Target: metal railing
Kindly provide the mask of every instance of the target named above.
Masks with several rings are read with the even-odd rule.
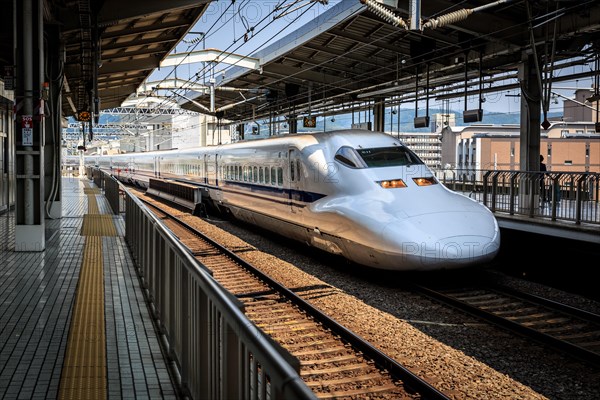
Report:
[[[458,176],[454,171],[443,170],[437,171],[436,175],[448,188],[466,195],[486,205],[492,212],[507,213],[511,215],[523,215],[535,218],[541,218],[556,221],[569,221],[577,224],[586,223],[600,225],[600,174],[583,172],[555,172],[492,170],[479,170]]]
[[[167,340],[169,357],[175,361],[184,394],[195,399],[316,399],[315,395],[299,376],[299,362],[276,344],[250,321],[246,317],[242,311],[243,305],[222,288],[161,221],[154,216],[139,200],[120,185],[105,185],[107,192],[121,189],[126,195],[125,205],[126,240],[137,265],[139,275],[159,327]]]

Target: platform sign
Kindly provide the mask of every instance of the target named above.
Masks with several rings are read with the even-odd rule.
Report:
[[[13,66],[5,66],[4,69],[4,74],[3,78],[4,84],[4,89],[7,90],[14,90],[14,73]]]
[[[22,146],[33,146],[33,123],[31,115],[22,115]]]
[[[315,128],[316,126],[316,117],[314,116],[307,116],[303,118],[303,127],[308,128]]]

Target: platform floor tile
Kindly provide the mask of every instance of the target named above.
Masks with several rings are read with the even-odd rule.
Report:
[[[0,399],[58,399],[60,384],[78,282],[87,237],[81,235],[84,216],[89,213],[88,196],[94,196],[100,214],[113,219],[117,236],[101,236],[104,286],[106,341],[106,399],[177,399],[177,392],[169,374],[168,361],[164,358],[154,326],[135,271],[134,264],[124,239],[124,222],[122,217],[110,214],[110,207],[103,195],[89,190],[84,194],[84,187],[90,187],[89,182],[66,177],[63,181],[62,203],[63,217],[59,219],[46,219],[46,250],[42,252],[14,252],[14,212],[0,214]]]

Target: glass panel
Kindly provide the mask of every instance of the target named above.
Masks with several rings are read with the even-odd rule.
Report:
[[[339,149],[334,157],[334,159],[349,167],[354,168],[365,168],[366,166],[354,149],[350,147],[344,146]]]
[[[394,146],[394,147],[373,148],[367,149],[358,149],[356,150],[363,160],[367,167],[379,167],[402,166],[417,164],[424,164],[417,155],[405,147]]]

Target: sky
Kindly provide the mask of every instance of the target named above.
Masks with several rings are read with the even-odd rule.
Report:
[[[309,0],[263,1],[243,0],[219,0],[211,3],[206,11],[184,40],[177,45],[175,53],[198,51],[204,48],[212,48],[244,55],[250,55],[290,33],[335,5],[342,0],[327,1],[325,5]],[[483,114],[493,112],[511,114],[520,114],[519,89],[507,91],[484,94]],[[148,81],[158,81],[165,78],[178,78],[194,80],[195,75],[204,76],[202,63],[179,65],[177,68],[163,68],[151,74]],[[567,98],[573,97],[576,88],[592,88],[592,78],[583,80],[570,82],[561,82],[553,84],[553,91]],[[445,104],[430,98],[430,109],[448,109],[460,112],[464,109],[464,97],[458,97]],[[558,96],[550,102],[549,113],[562,113],[564,98]],[[468,96],[468,109],[478,109],[478,96]],[[295,4],[286,10],[274,11],[279,3]],[[581,72],[590,66],[579,66],[563,72],[575,73]],[[402,112],[416,109],[414,103],[402,105]],[[200,82],[208,77],[201,77]],[[282,15],[286,11],[290,12],[286,15]]]

